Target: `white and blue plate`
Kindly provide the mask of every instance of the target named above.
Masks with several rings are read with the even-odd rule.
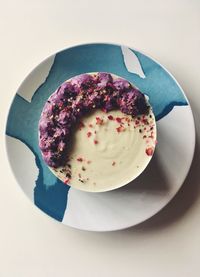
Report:
[[[68,48],[49,57],[40,64],[28,75],[19,88],[14,98],[9,112],[6,129],[6,144],[8,156],[12,170],[20,186],[26,194],[37,207],[50,216],[66,225],[85,230],[100,231],[107,231],[123,229],[141,223],[161,210],[172,198],[180,188],[189,170],[193,156],[195,144],[195,133],[194,122],[191,108],[183,91],[177,82],[167,70],[154,60],[138,51],[125,46],[101,43],[80,45]],[[113,191],[98,193],[94,193],[79,191],[64,184],[52,174],[43,160],[38,145],[38,123],[42,109],[47,99],[56,89],[64,81],[76,75],[87,72],[99,72],[97,71],[109,72],[121,76],[134,84],[144,93],[148,96],[156,117],[158,133],[158,143],[155,154],[147,169],[135,180],[130,184]]]

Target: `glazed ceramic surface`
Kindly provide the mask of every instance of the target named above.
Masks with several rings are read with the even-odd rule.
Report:
[[[80,229],[98,231],[106,231],[122,229],[135,225],[151,217],[165,206],[172,198],[180,188],[188,172],[192,161],[195,143],[195,136],[194,123],[191,109],[185,94],[176,81],[162,66],[149,57],[129,47],[109,44],[87,44],[69,48],[49,57],[35,68],[22,83],[13,100],[8,117],[6,131],[6,141],[7,151],[11,167],[18,182],[25,193],[37,207],[50,216],[64,224]],[[63,184],[49,169],[42,159],[38,143],[38,123],[43,106],[50,95],[64,81],[76,75],[87,72],[96,72],[98,71],[110,72],[124,78],[136,85],[140,90],[148,96],[157,120],[158,143],[154,156],[145,171],[131,183],[119,189],[107,192],[95,193],[80,191]]]

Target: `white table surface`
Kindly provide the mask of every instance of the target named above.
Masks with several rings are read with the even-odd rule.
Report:
[[[200,277],[200,271],[200,137],[200,0],[174,0],[162,1],[126,0],[122,1],[104,0],[73,0],[41,0],[28,1],[24,0],[0,1],[0,32],[1,44],[0,62],[1,90],[0,113],[0,128],[2,132],[0,147],[1,176],[0,191],[0,277],[52,277],[57,276],[90,277],[120,277],[124,276],[149,277]],[[127,44],[152,56],[164,65],[173,73],[184,89],[191,103],[197,127],[197,146],[191,170],[181,190],[169,205],[150,220],[138,226],[124,231],[105,233],[95,233],[75,230],[56,222],[35,208],[21,191],[12,174],[7,161],[4,145],[4,134],[6,117],[11,100],[17,88],[27,74],[42,60],[52,53],[71,45],[88,42],[103,42]]]

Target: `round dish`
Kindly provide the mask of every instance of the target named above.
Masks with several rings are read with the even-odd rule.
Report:
[[[76,76],[62,83],[48,99],[44,106],[39,123],[39,144],[42,154],[44,160],[55,175],[57,177],[66,184],[84,191],[99,192],[115,189],[127,184],[141,174],[148,164],[153,155],[157,141],[156,138],[156,124],[154,115],[148,101],[140,91],[126,80],[118,76],[109,73],[101,72],[89,73]]]
[[[68,48],[46,59],[31,72],[19,88],[13,100],[8,116],[6,131],[6,144],[8,156],[13,172],[20,186],[35,205],[48,215],[66,225],[85,230],[98,231],[106,231],[123,229],[137,224],[151,217],[163,208],[179,190],[189,170],[193,156],[195,144],[195,133],[194,122],[191,108],[183,91],[179,85],[169,72],[153,59],[137,51],[125,46],[109,44],[87,44]],[[100,193],[90,193],[71,188],[63,183],[52,174],[44,162],[38,144],[38,124],[42,109],[46,101],[51,94],[60,84],[74,76],[81,74],[86,72],[110,72],[124,78],[138,87],[144,94],[148,96],[156,118],[159,143],[151,162],[148,167],[133,183],[116,190]]]

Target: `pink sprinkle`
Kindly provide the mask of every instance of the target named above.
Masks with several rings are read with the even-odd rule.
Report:
[[[98,125],[102,125],[103,123],[103,119],[102,119],[98,117],[96,117],[96,124]]]
[[[116,129],[118,133],[121,132],[125,131],[125,128],[122,126],[117,127]]]
[[[155,150],[151,147],[146,149],[146,153],[148,156],[152,156],[154,151]]]
[[[115,118],[111,115],[109,115],[108,118],[109,120],[113,120]]]
[[[93,134],[91,132],[87,132],[87,136],[88,138]]]
[[[65,180],[64,183],[67,184],[69,183],[70,179],[69,178]]]
[[[81,121],[80,120],[79,127],[80,128],[81,128],[85,126],[83,122]]]
[[[121,118],[117,117],[116,120],[118,123],[121,123],[122,119],[121,121]]]
[[[82,162],[84,160],[80,157],[76,159],[78,160],[76,161]]]

